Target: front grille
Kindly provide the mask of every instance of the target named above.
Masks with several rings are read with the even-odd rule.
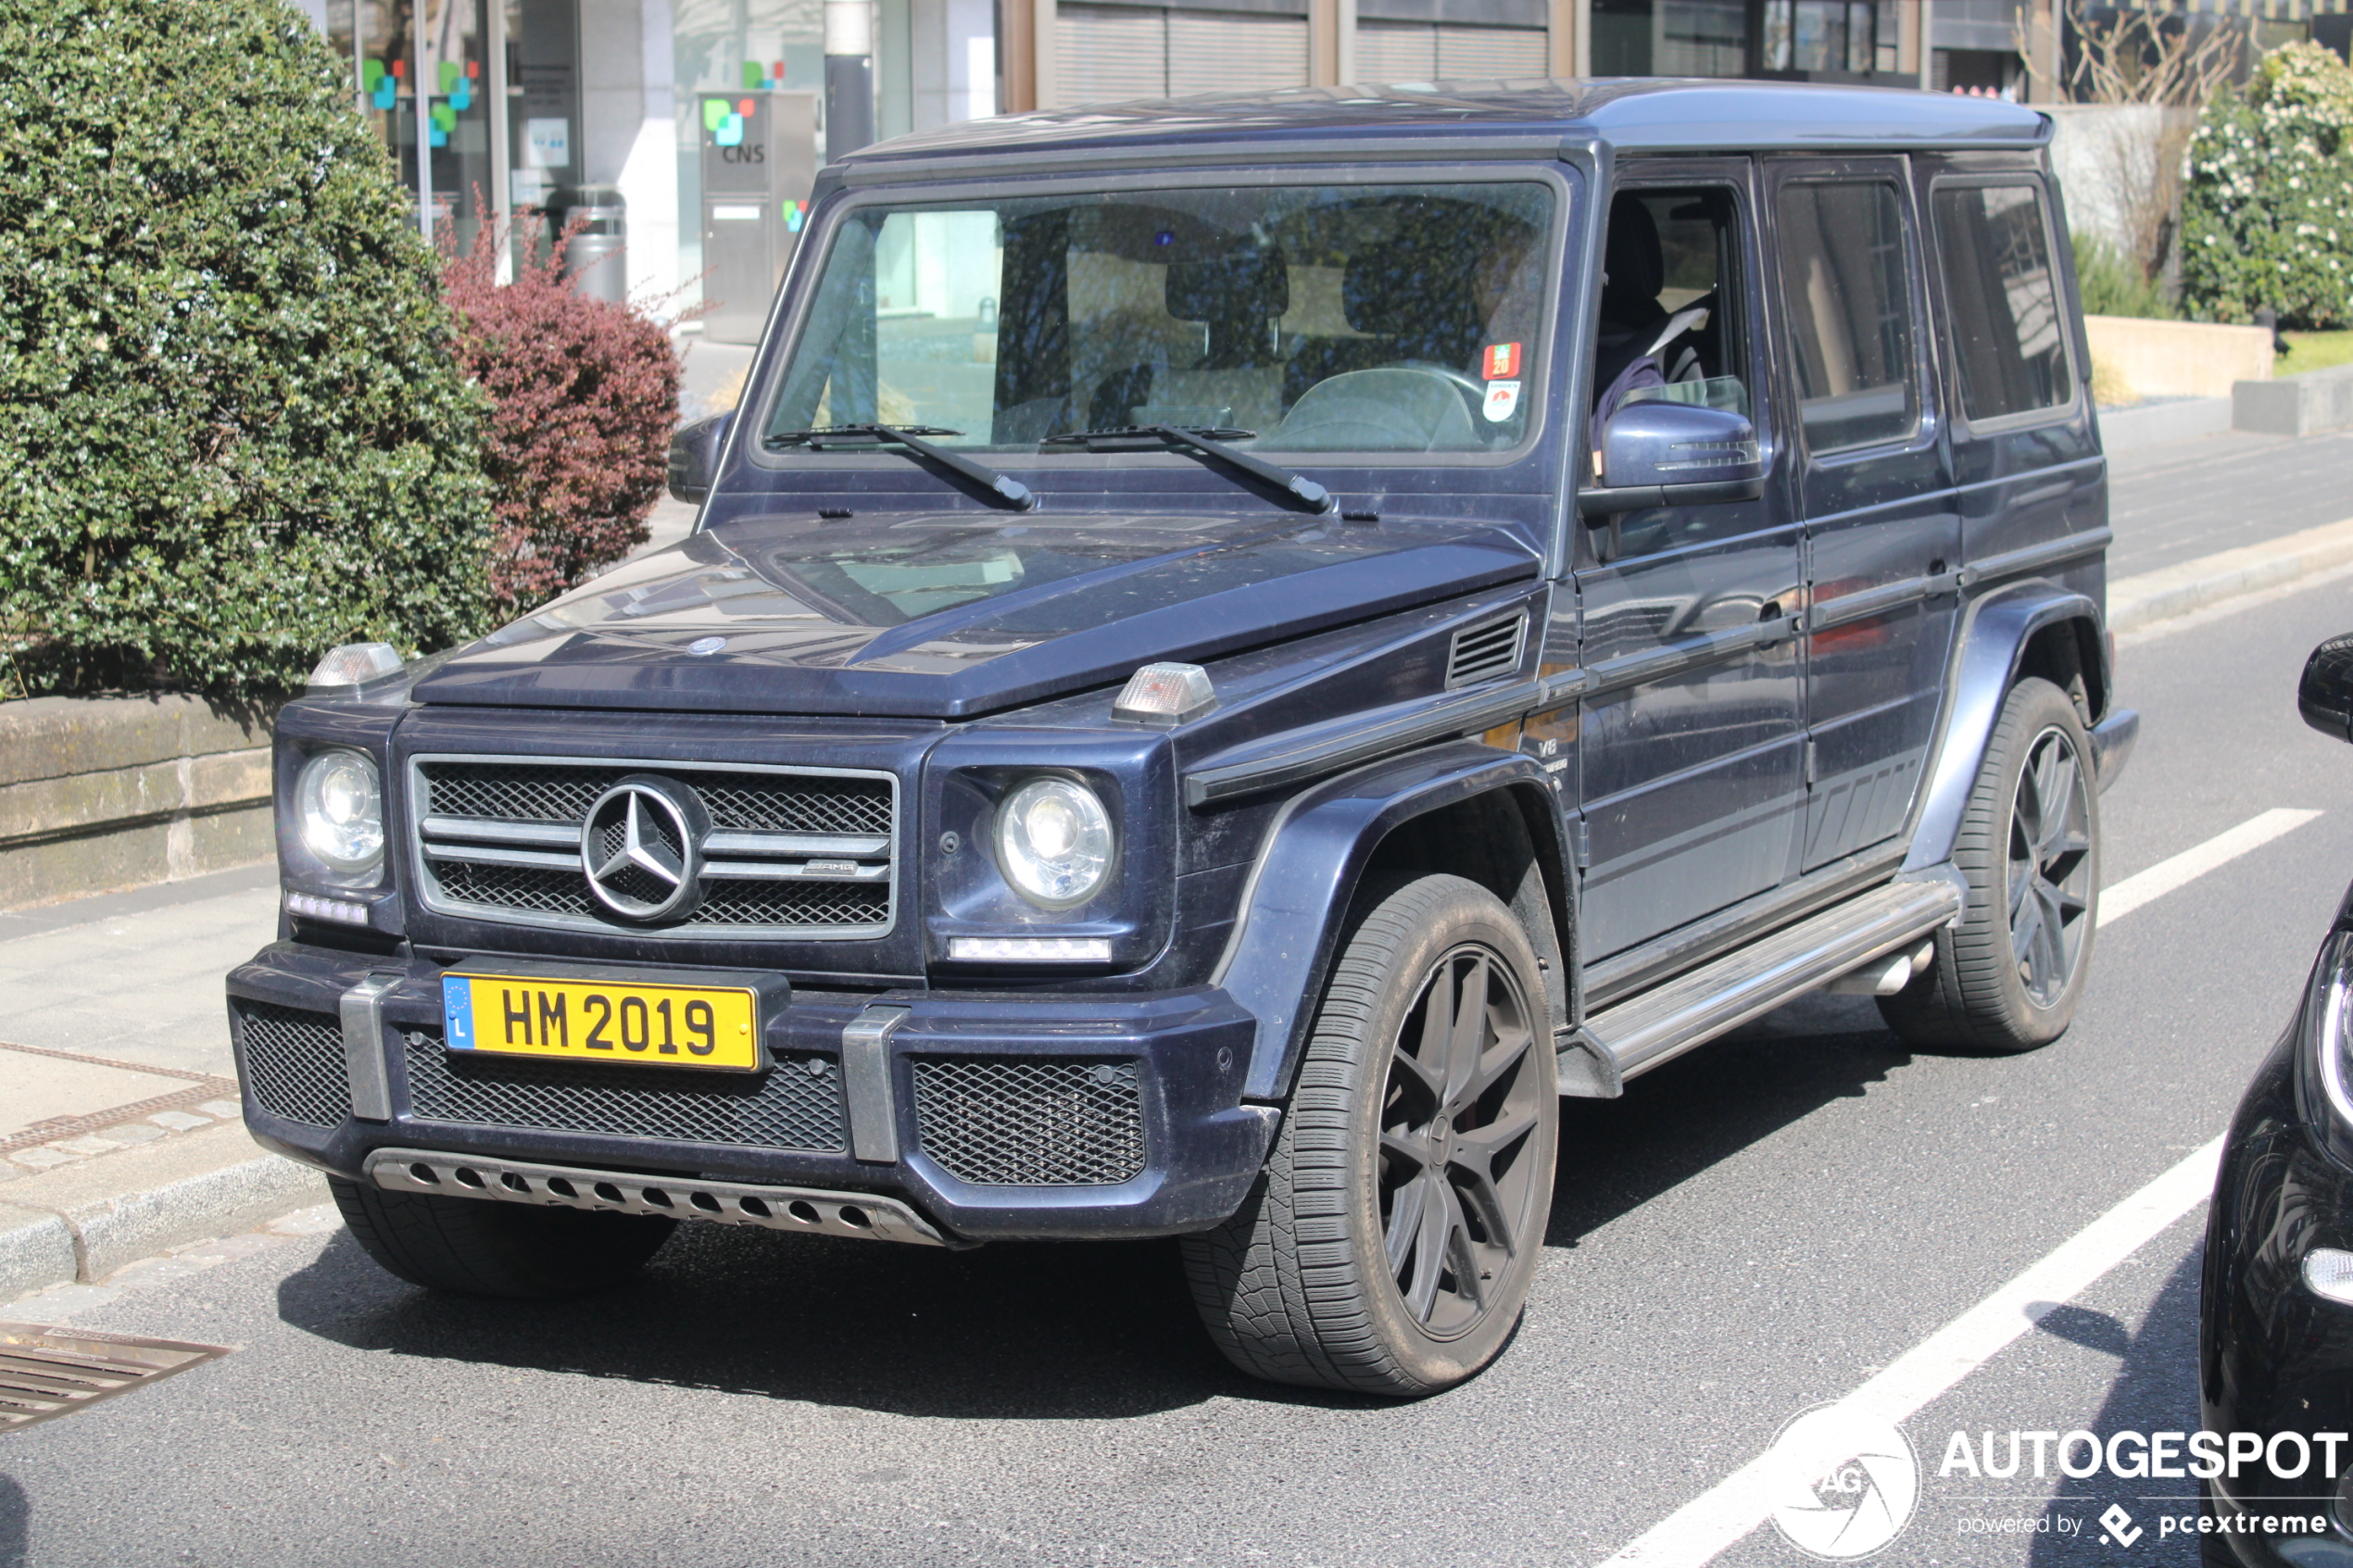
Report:
[[[510,923],[671,937],[757,936],[825,940],[869,939],[887,934],[895,922],[895,778],[887,773],[648,761],[429,756],[411,759],[411,816],[422,901],[434,910]],[[597,800],[624,777],[650,773],[692,791],[710,819],[698,903],[682,917],[649,925],[618,915],[595,895],[581,863],[581,828]],[[608,888],[642,906],[661,904],[668,887],[625,869],[608,877]],[[607,822],[609,838],[602,859],[619,848],[619,826]]]
[[[779,1054],[769,1072],[756,1075],[478,1057],[447,1051],[439,1031],[408,1030],[403,1035],[410,1111],[422,1119],[474,1125],[664,1140],[669,1142],[836,1153],[846,1147],[838,1068],[833,1058],[813,1054]]]
[[[510,910],[558,914],[585,919],[593,918],[594,901],[586,891],[585,878],[578,870],[560,871],[446,859],[434,867],[444,894],[452,900]]]
[[[919,1139],[925,1153],[957,1178],[975,1185],[1059,1186],[1114,1185],[1135,1178],[1145,1167],[1140,1093],[1137,1066],[1132,1060],[1095,1060],[1061,1058],[922,1057],[912,1062]]]
[[[732,770],[705,770],[661,762],[560,765],[502,759],[468,761],[440,759],[422,763],[426,813],[508,822],[579,823],[596,799],[625,775],[648,771],[673,774],[695,785],[717,830],[827,834],[889,834],[892,827],[892,790],[887,776],[748,772]]]
[[[263,1110],[287,1121],[325,1128],[338,1128],[350,1115],[349,1085],[340,1018],[336,1015],[233,998],[232,1009],[242,1049],[245,1085]]]

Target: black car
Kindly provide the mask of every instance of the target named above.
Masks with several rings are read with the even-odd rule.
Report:
[[[1873,994],[1906,1038],[2018,1051],[2059,1035],[2086,983],[2097,875],[2099,802],[2137,727],[2115,698],[2104,615],[2107,486],[2045,116],[1997,102],[1850,88],[1633,82],[1301,92],[1026,115],[878,144],[828,169],[737,413],[682,432],[671,481],[702,507],[696,531],[467,647],[407,664],[384,646],[338,648],[277,726],[282,937],[228,982],[250,1126],[268,1146],[324,1168],[361,1245],[410,1282],[496,1296],[562,1295],[623,1281],[684,1218],[955,1248],[991,1240],[1179,1236],[1201,1313],[1233,1361],[1268,1378],[1403,1395],[1445,1387],[1491,1360],[1518,1321],[1548,1216],[1559,1095],[1617,1097],[1627,1079],[1826,984]]]
[[[2228,1129],[2208,1217],[2201,1289],[2200,1386],[2204,1427],[2221,1436],[2227,1469],[2201,1483],[2219,1533],[2202,1540],[2208,1562],[2254,1568],[2353,1568],[2353,890],[2348,890],[2316,960],[2295,1020],[2258,1072]],[[2309,659],[2298,692],[2307,723],[2338,740],[2353,739],[2353,635],[2323,643]],[[2261,1526],[2293,1519],[2294,1533]]]

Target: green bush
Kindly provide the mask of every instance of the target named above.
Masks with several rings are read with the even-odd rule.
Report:
[[[233,702],[262,701],[296,684],[324,646],[362,638],[425,650],[476,634],[490,617],[484,562],[490,521],[480,445],[487,400],[455,366],[435,265],[384,152],[351,107],[347,67],[284,0],[0,0],[0,689],[12,694],[170,684]]]
[[[2184,301],[2206,319],[2246,323],[2264,306],[2275,309],[2281,325],[2320,329],[2353,321],[2353,159],[2343,137],[2353,121],[2353,70],[2321,45],[2297,42],[2264,56],[2245,92],[2226,90],[2207,104],[2191,144],[2183,217],[2182,279]]]
[[[2168,320],[2176,315],[2160,284],[2147,279],[2137,267],[2109,247],[2079,232],[2072,236],[2072,250],[2083,310],[2088,314]]]

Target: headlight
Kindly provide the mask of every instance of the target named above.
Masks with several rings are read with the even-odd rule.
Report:
[[[344,872],[362,872],[381,862],[384,847],[382,797],[377,771],[372,761],[363,754],[346,749],[329,749],[312,758],[302,769],[296,786],[295,806],[305,847],[329,868]]]
[[[998,859],[1007,878],[1026,898],[1051,909],[1083,902],[1098,889],[1110,869],[1116,843],[1109,817],[1098,797],[1083,785],[1060,778],[1037,778],[1014,790],[996,815]]]

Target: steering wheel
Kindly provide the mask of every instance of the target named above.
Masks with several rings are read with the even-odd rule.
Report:
[[[1257,444],[1256,451],[1363,451],[1393,452],[1478,450],[1486,445],[1475,412],[1484,401],[1484,389],[1458,371],[1424,362],[1409,361],[1331,376],[1308,388],[1287,413],[1281,424]]]

